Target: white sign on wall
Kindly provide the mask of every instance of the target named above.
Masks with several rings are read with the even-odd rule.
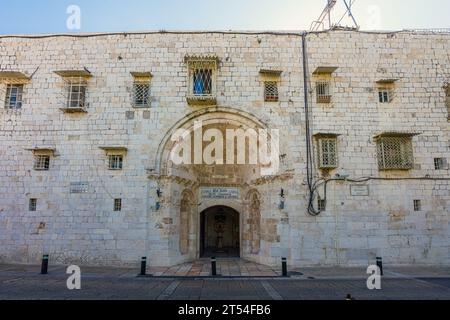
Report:
[[[219,187],[204,187],[200,188],[200,197],[203,199],[240,199],[240,192],[239,188]]]
[[[352,185],[351,188],[351,195],[354,196],[369,196],[369,186],[365,185]]]

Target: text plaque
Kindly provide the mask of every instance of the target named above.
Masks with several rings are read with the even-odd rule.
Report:
[[[200,194],[202,199],[239,199],[240,197],[240,192],[239,188],[219,187],[203,187],[201,188],[200,189]]]
[[[352,185],[351,188],[351,195],[354,196],[369,196],[369,186],[367,185]]]

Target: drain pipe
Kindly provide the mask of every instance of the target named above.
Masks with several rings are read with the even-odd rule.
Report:
[[[309,191],[308,200],[308,213],[313,216],[317,216],[321,213],[314,208],[314,202],[315,194],[313,178],[313,163],[311,133],[310,120],[309,97],[309,80],[308,73],[307,50],[307,32],[303,32],[301,36],[302,40],[302,61],[303,65],[304,97],[305,123],[306,152],[307,154],[307,183]]]

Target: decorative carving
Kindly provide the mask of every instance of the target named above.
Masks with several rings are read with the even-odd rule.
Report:
[[[248,212],[249,238],[251,254],[259,254],[260,248],[261,221],[261,215],[260,208],[261,206],[259,193],[255,190],[250,190],[247,196],[248,204]]]

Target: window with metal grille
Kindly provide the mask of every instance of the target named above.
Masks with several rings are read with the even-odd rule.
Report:
[[[44,171],[49,170],[50,158],[50,156],[42,155],[36,155],[35,158],[34,168],[35,170]]]
[[[331,168],[338,168],[337,142],[337,138],[321,138],[318,140],[319,144],[319,167],[324,169]]]
[[[139,81],[135,80],[133,84],[133,101],[134,107],[149,107],[150,105],[150,82],[148,81]]]
[[[377,145],[378,165],[380,170],[409,170],[413,168],[413,158],[412,137],[382,137],[377,139]]]
[[[414,211],[421,211],[422,209],[421,200],[414,200]]]
[[[8,84],[6,90],[5,108],[8,109],[20,109],[22,106],[23,88],[24,86],[20,84]]]
[[[204,68],[206,69],[196,69],[194,70],[193,81],[193,94],[202,96],[203,95],[211,95],[212,93],[212,75],[213,71],[212,69],[208,69]]]
[[[122,170],[123,168],[123,156],[121,155],[109,155],[109,169],[112,170]]]
[[[81,78],[69,78],[66,80],[67,91],[68,93],[67,106],[68,109],[81,108],[86,108],[86,93],[87,83],[85,79]]]
[[[445,86],[446,98],[446,105],[448,114],[448,118],[450,121],[450,84],[447,84],[446,88]]]
[[[31,199],[29,199],[29,211],[36,211],[37,209],[37,199],[33,198]]]
[[[434,160],[435,170],[443,170],[447,168],[447,162],[445,158],[435,158]]]
[[[114,211],[117,212],[121,211],[122,209],[122,199],[114,199]]]
[[[316,82],[316,89],[317,103],[330,103],[331,101],[331,95],[330,86],[330,82],[326,81]]]
[[[318,201],[318,210],[324,212],[322,211],[326,211],[326,200],[322,199],[319,198]]]
[[[276,81],[265,81],[264,84],[264,98],[266,102],[277,102],[279,99],[278,89],[278,85]]]
[[[379,102],[382,103],[391,103],[392,99],[392,91],[387,89],[381,89],[378,91],[379,95]]]

